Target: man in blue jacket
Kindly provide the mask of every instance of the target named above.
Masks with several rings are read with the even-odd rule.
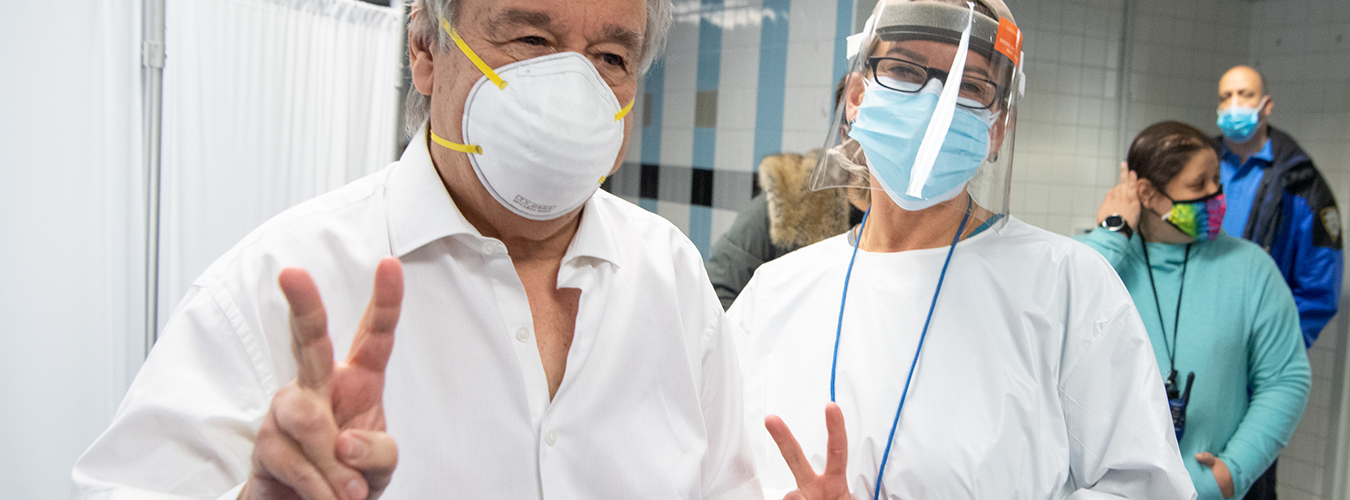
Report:
[[[1218,125],[1222,132],[1217,142],[1221,165],[1220,173],[1228,205],[1223,224],[1224,232],[1253,241],[1269,252],[1292,291],[1298,308],[1301,329],[1306,347],[1310,347],[1338,308],[1343,270],[1341,223],[1333,194],[1311,159],[1291,136],[1267,124],[1274,103],[1259,72],[1247,66],[1236,66],[1223,74],[1218,87]],[[1252,489],[1247,500],[1275,499],[1275,468],[1273,464]]]

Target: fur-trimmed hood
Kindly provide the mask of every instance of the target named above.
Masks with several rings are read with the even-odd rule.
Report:
[[[818,191],[811,191],[810,178],[818,158],[819,150],[813,150],[806,154],[784,153],[764,158],[758,172],[759,180],[767,198],[770,227],[770,239],[774,245],[786,248],[800,248],[847,231],[849,226],[850,204],[846,189],[825,189]]]

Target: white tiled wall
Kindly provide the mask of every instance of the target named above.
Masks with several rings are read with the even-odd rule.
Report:
[[[699,19],[697,15],[683,17],[672,24],[664,59],[665,71],[663,115],[660,160],[665,165],[691,166],[693,161],[694,126],[699,38]],[[687,225],[688,220],[675,221]]]
[[[1245,62],[1251,17],[1251,2],[1244,0],[1024,0],[1009,3],[1024,31],[1028,85],[1019,115],[1013,185],[1012,210],[1017,217],[1066,236],[1091,228],[1101,199],[1118,178],[1119,163],[1124,159],[1129,139],[1146,126],[1164,120],[1180,120],[1217,135],[1214,122],[1215,90],[1218,78],[1228,67]],[[1121,71],[1125,71],[1125,125],[1121,131]],[[1122,58],[1123,30],[1129,19],[1128,53]]]
[[[759,60],[760,28],[759,18],[762,14],[762,3],[758,0],[731,0],[726,2],[723,19],[727,21],[722,30],[722,49],[718,91],[718,106],[715,167],[720,170],[752,172],[755,166],[754,143]],[[719,230],[719,223],[713,222],[713,236],[714,240],[730,226],[729,222]]]
[[[1343,214],[1350,197],[1350,128],[1345,125],[1350,122],[1350,2],[1343,0],[1271,0],[1253,2],[1251,16],[1251,35],[1248,46],[1249,62],[1262,72],[1275,105],[1270,123],[1285,130],[1297,139],[1313,159],[1335,193]],[[1344,478],[1350,471],[1327,469],[1337,440],[1344,441],[1346,436],[1337,436],[1338,409],[1342,402],[1343,381],[1337,379],[1342,375],[1346,357],[1346,322],[1343,317],[1327,328],[1309,353],[1314,378],[1312,396],[1302,422],[1290,445],[1281,456],[1279,471],[1280,497],[1287,500],[1345,498],[1346,490],[1330,491],[1337,476]],[[1340,309],[1347,310],[1350,304],[1343,300]]]
[[[1112,184],[1112,173],[1117,164],[1119,60],[1124,1],[1116,0],[1070,2],[1059,0],[1025,0],[1009,6],[1024,32],[1025,71],[1027,75],[1026,95],[1019,107],[1011,204],[1012,214],[1028,222],[1062,234],[1072,234],[1076,229],[1091,227],[1099,199]]]
[[[697,224],[688,217],[707,217],[701,208],[690,209],[690,196],[665,196],[670,193],[689,193],[666,183],[689,183],[688,174],[678,179],[670,175],[660,185],[663,194],[659,204],[653,199],[647,206],[670,219],[695,241],[717,241],[735,219],[735,209],[748,203],[752,195],[752,175],[764,155],[785,152],[803,153],[823,145],[833,109],[835,52],[839,43],[836,19],[841,9],[852,19],[844,0],[675,0],[673,7],[673,24],[661,64],[663,71],[645,76],[642,85],[646,90],[648,78],[660,77],[660,121],[653,124],[659,132],[659,158],[646,160],[662,171],[696,168],[714,170],[715,195],[710,222],[700,218]],[[699,91],[699,61],[710,54],[718,56],[714,140],[696,143],[696,104]],[[626,155],[627,168],[615,176],[624,182],[614,188],[621,196],[639,201],[640,165],[644,163],[642,129],[637,127]],[[719,31],[704,48],[700,46],[700,28],[709,26]],[[711,146],[712,165],[695,165],[696,153],[704,153]],[[635,116],[647,117],[646,98],[639,98],[634,107]],[[774,45],[762,48],[766,28]],[[786,47],[778,43],[785,23]],[[744,199],[739,203],[720,203],[738,197]],[[781,109],[781,124],[774,115]]]
[[[833,93],[835,82],[832,74],[833,68],[836,5],[833,1],[811,0],[793,0],[791,9],[783,123],[783,151],[803,152],[820,147],[824,141],[833,109]]]

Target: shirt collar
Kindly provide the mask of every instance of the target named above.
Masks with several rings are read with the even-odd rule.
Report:
[[[481,234],[466,220],[453,202],[431,160],[424,126],[411,140],[400,159],[390,173],[386,197],[388,209],[389,238],[394,255],[400,257],[440,238],[462,234],[482,239]]]
[[[1257,153],[1251,157],[1263,160],[1268,164],[1273,162],[1273,152],[1272,141],[1268,138],[1265,142],[1262,149]]]
[[[621,267],[616,235],[612,229],[615,223],[613,210],[616,200],[614,196],[602,190],[597,190],[585,203],[577,231],[563,259],[563,264],[580,257],[591,257],[609,262],[617,267]]]
[[[1271,138],[1267,138],[1261,150],[1247,159],[1249,164],[1253,159],[1260,160],[1264,161],[1258,165],[1267,166],[1273,163],[1273,150]],[[1221,140],[1222,152],[1221,156],[1224,161],[1238,167],[1243,167],[1239,162],[1240,158],[1228,147],[1226,142]]]
[[[411,140],[397,164],[389,174],[387,199],[389,234],[393,255],[401,257],[431,242],[447,236],[466,235],[479,240],[487,240],[463,216],[446,189],[431,159],[424,125]],[[619,254],[613,231],[613,196],[599,190],[585,203],[578,229],[563,258],[563,264],[580,257],[592,257],[619,265]]]

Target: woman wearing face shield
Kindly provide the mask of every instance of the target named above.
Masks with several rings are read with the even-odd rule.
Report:
[[[1006,6],[998,0],[975,3],[881,1],[860,37],[844,105],[814,175],[815,187],[873,189],[870,212],[854,229],[761,266],[728,313],[745,333],[738,346],[745,378],[748,425],[767,427],[751,437],[762,483],[769,498],[1010,499],[1111,498],[1194,499],[1172,432],[1162,383],[1148,338],[1127,292],[1109,265],[1088,247],[1028,225],[1007,215],[1012,143],[1020,85],[1020,36]]]
[[[1201,499],[1241,498],[1269,466],[1293,434],[1308,399],[1311,380],[1294,298],[1272,259],[1259,246],[1220,231],[1226,206],[1219,180],[1219,162],[1210,139],[1199,130],[1177,122],[1162,122],[1144,129],[1132,142],[1118,185],[1109,192],[1098,213],[1100,228],[1078,238],[1099,251],[1115,268],[1131,294],[1149,333],[1165,384],[1182,457]]]

